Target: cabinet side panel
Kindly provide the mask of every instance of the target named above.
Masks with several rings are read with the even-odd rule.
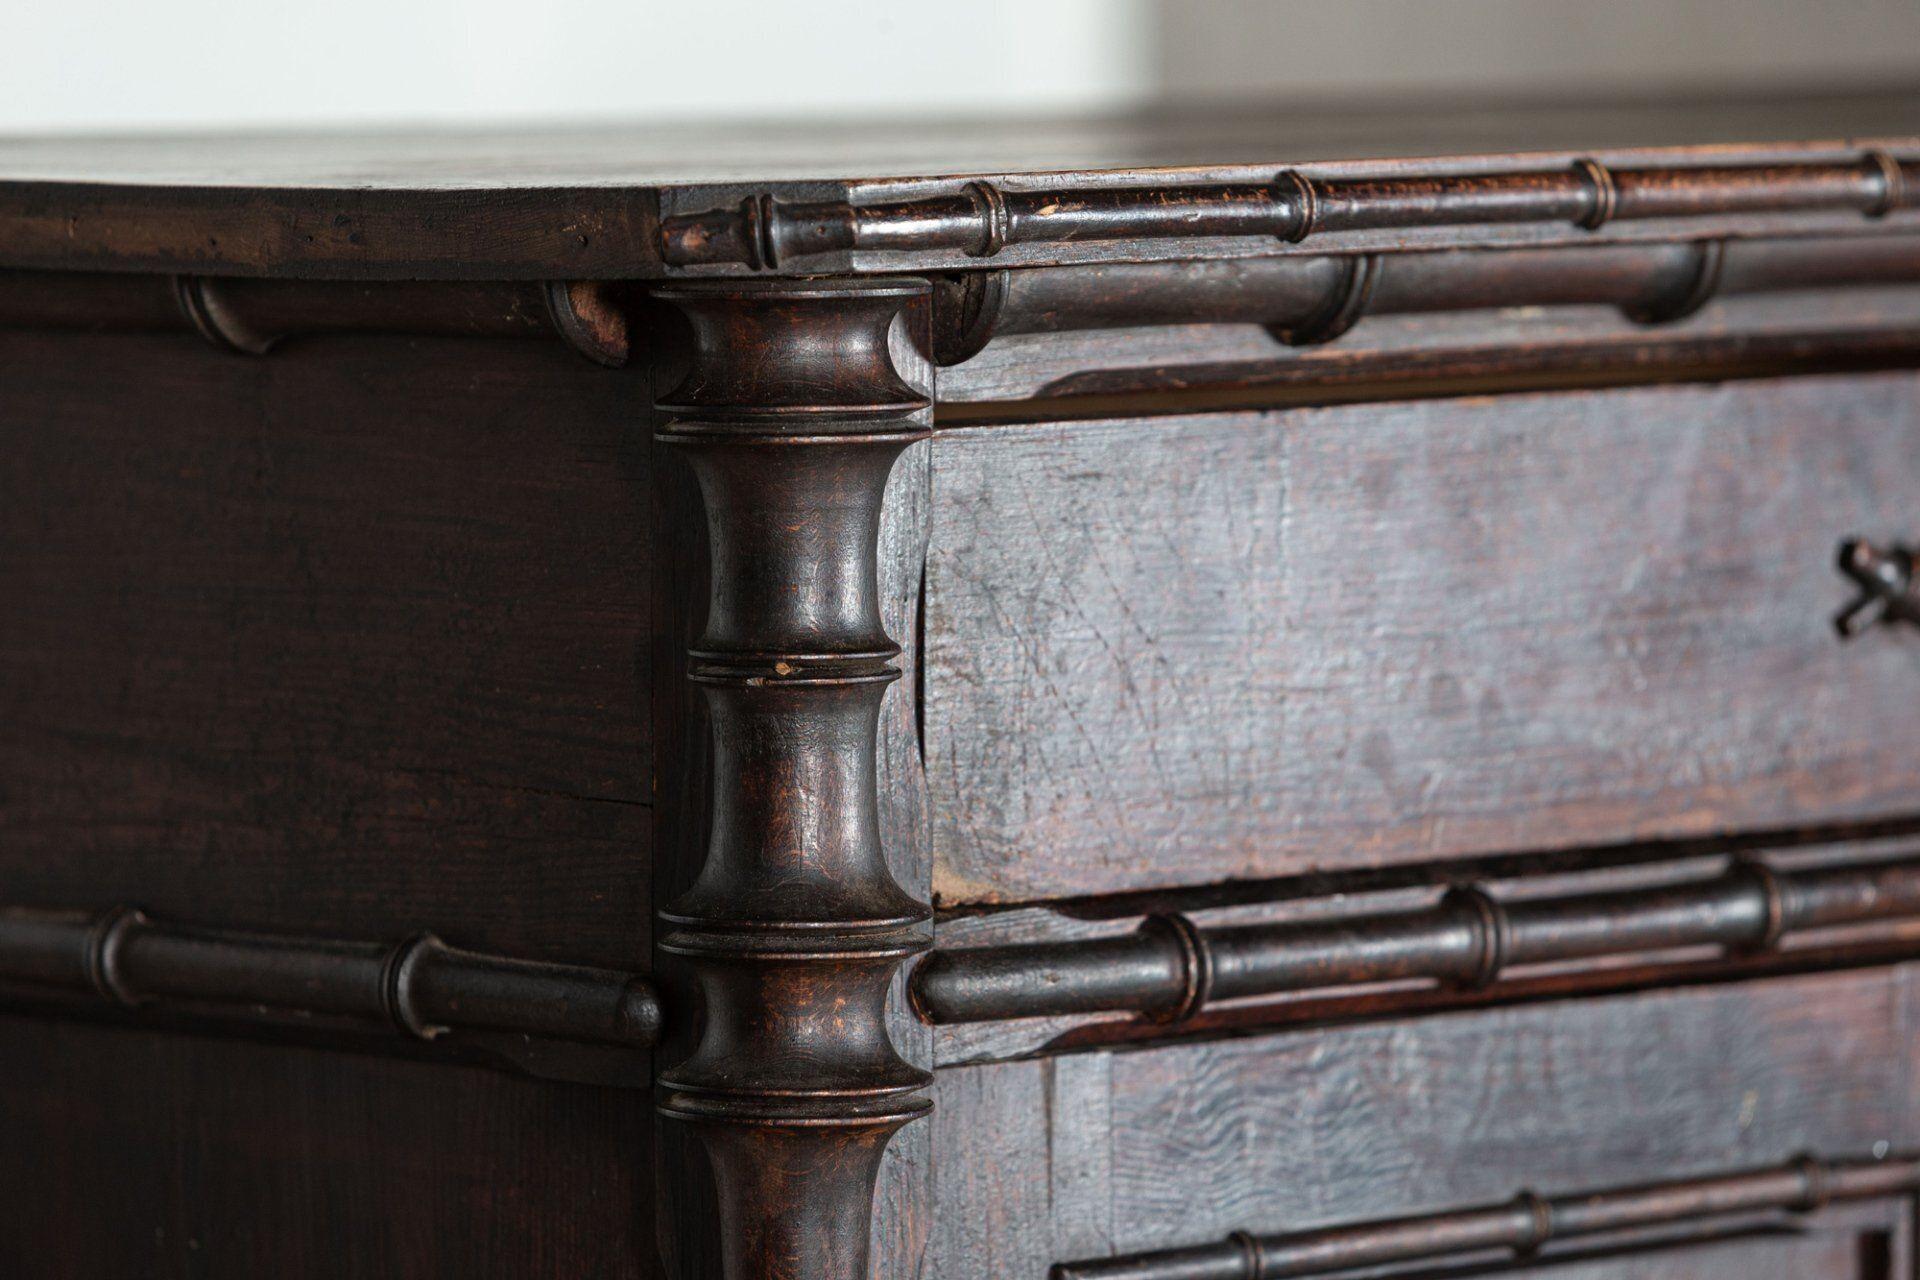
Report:
[[[157,916],[215,925],[388,940],[429,928],[454,944],[538,958],[635,968],[648,958],[649,734],[646,568],[651,540],[645,435],[629,377],[590,366],[555,343],[359,338],[294,341],[261,360],[223,355],[188,337],[46,335],[0,334],[0,416],[8,462],[0,471],[0,706],[0,880],[6,905],[94,908],[127,901]]]

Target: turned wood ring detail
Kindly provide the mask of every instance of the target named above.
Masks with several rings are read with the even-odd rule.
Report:
[[[1004,196],[995,185],[985,182],[972,182],[964,189],[974,205],[982,224],[982,236],[979,245],[968,251],[969,256],[978,257],[996,256],[1006,246],[1011,228],[1011,219]]]
[[[1719,288],[1725,260],[1725,241],[1718,239],[1698,241],[1694,245],[1692,269],[1682,287],[1667,291],[1645,302],[1621,307],[1622,313],[1635,324],[1649,325],[1673,323],[1691,316],[1712,300]]]
[[[1381,270],[1381,256],[1376,253],[1348,256],[1343,260],[1340,278],[1317,313],[1294,325],[1273,327],[1272,332],[1282,342],[1291,346],[1321,345],[1336,340],[1350,331],[1365,315]]]
[[[1285,170],[1276,177],[1276,185],[1286,188],[1285,192],[1275,192],[1278,200],[1291,200],[1295,214],[1295,222],[1291,228],[1279,234],[1282,239],[1296,243],[1303,241],[1316,230],[1319,218],[1318,193],[1312,180],[1294,170]]]
[[[1464,884],[1449,889],[1443,899],[1444,903],[1467,913],[1477,944],[1478,956],[1475,970],[1461,981],[1463,985],[1471,989],[1484,988],[1496,980],[1504,967],[1510,950],[1510,926],[1504,909],[1487,891],[1478,885]]]
[[[1554,1231],[1554,1217],[1552,1203],[1529,1189],[1521,1191],[1516,1197],[1514,1203],[1515,1207],[1529,1216],[1529,1235],[1514,1245],[1514,1251],[1523,1257],[1535,1253],[1552,1238]]]
[[[1598,161],[1591,158],[1582,158],[1575,161],[1573,167],[1586,184],[1591,194],[1591,207],[1576,220],[1576,224],[1588,230],[1598,230],[1614,217],[1618,203],[1618,186],[1610,170]]]
[[[1879,175],[1881,186],[1880,194],[1864,212],[1868,218],[1881,218],[1906,204],[1905,175],[1900,163],[1885,150],[1873,149],[1865,152],[1864,161],[1867,167]]]
[[[1786,906],[1784,889],[1779,876],[1770,866],[1756,859],[1742,859],[1737,864],[1739,871],[1752,880],[1759,890],[1762,898],[1763,918],[1761,935],[1749,946],[1753,951],[1771,951],[1777,947],[1786,932]]]
[[[1197,1015],[1210,999],[1214,976],[1212,954],[1200,929],[1189,917],[1181,913],[1166,913],[1148,917],[1143,923],[1144,928],[1171,937],[1180,953],[1184,988],[1179,1003],[1161,1015],[1163,1020],[1176,1023],[1186,1021]]]
[[[1825,1208],[1831,1203],[1831,1192],[1826,1165],[1812,1155],[1803,1153],[1793,1161],[1793,1166],[1802,1180],[1804,1192],[1799,1208],[1803,1213],[1815,1213]]]
[[[128,1008],[135,1008],[142,1003],[140,996],[126,982],[121,969],[120,958],[130,932],[148,921],[144,913],[135,908],[121,906],[110,909],[99,917],[91,930],[86,951],[86,967],[89,981],[99,995]]]
[[[1266,1262],[1264,1250],[1258,1236],[1243,1230],[1231,1232],[1228,1240],[1239,1249],[1243,1258],[1246,1280],[1264,1280],[1266,1273]]]

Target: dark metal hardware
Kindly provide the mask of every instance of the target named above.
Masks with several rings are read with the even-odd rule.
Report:
[[[1835,626],[1842,638],[1851,639],[1880,622],[1904,622],[1920,626],[1920,556],[1911,548],[1898,544],[1884,548],[1862,538],[1843,542],[1839,556],[1839,569],[1860,587],[1862,595],[1835,618]]]
[[[1789,872],[1740,861],[1719,877],[1674,885],[1503,902],[1477,886],[1455,887],[1430,908],[1316,921],[1201,928],[1183,916],[1153,916],[1134,934],[1074,941],[936,951],[916,972],[912,988],[922,1016],[937,1024],[1127,1011],[1165,1020],[1188,1019],[1211,1002],[1420,978],[1474,990],[1493,984],[1512,966],[1619,957],[1683,947],[1712,946],[1743,953],[1771,951],[1795,931],[1920,916],[1920,859]]]
[[[1058,1264],[1051,1271],[1052,1280],[1268,1280],[1498,1250],[1528,1258],[1551,1241],[1618,1234],[1641,1228],[1767,1212],[1813,1214],[1836,1202],[1912,1194],[1920,1185],[1920,1160],[1905,1157],[1874,1161],[1829,1162],[1803,1157],[1784,1164],[1730,1174],[1548,1198],[1524,1190],[1510,1202],[1443,1213],[1272,1235],[1238,1233],[1217,1244]]]

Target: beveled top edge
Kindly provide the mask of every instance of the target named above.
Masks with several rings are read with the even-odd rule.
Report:
[[[691,275],[878,276],[973,268],[975,242],[998,245],[991,221],[967,240],[928,251],[846,231],[857,210],[1016,192],[1113,193],[1207,183],[1268,183],[1292,168],[1317,181],[1363,176],[1421,182],[1469,172],[1544,173],[1586,156],[1621,167],[1833,163],[1874,151],[1920,165],[1920,88],[1880,92],[1565,104],[1454,101],[1322,109],[1293,103],[1187,109],[1076,119],[776,123],[762,127],[671,122],[489,131],[471,129],[203,136],[0,138],[0,267],[316,279],[619,280]],[[1284,254],[1298,247],[1253,236],[1147,236],[1118,244],[1068,236],[1044,245],[1008,245],[1005,266]],[[662,225],[741,208],[743,201],[779,218],[741,216],[760,261],[677,257],[666,248]],[[1349,239],[1336,248],[1483,247],[1543,237],[1538,228],[1492,226]],[[1711,216],[1701,234],[1853,232],[1842,216],[1813,211],[1758,220]],[[1599,232],[1607,239],[1673,238],[1673,228],[1654,224]]]

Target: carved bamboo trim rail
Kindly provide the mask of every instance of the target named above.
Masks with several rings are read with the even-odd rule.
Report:
[[[1680,948],[1712,946],[1747,952],[1769,952],[1794,932],[1893,919],[1920,919],[1920,859],[1788,872],[1745,860],[1714,879],[1665,886],[1503,902],[1480,886],[1456,886],[1431,908],[1316,921],[1203,928],[1181,913],[1148,917],[1134,933],[1097,939],[938,951],[919,967],[911,983],[916,1005],[927,1020],[939,1024],[1125,1011],[1178,1023],[1217,1001],[1417,979],[1472,988],[1486,988],[1514,966],[1621,957]]]
[[[940,364],[959,364],[1002,335],[1203,323],[1263,324],[1283,345],[1306,346],[1335,342],[1367,317],[1516,307],[1611,306],[1639,326],[1682,320],[1716,298],[1792,290],[1920,283],[1920,234],[1874,236],[1695,240],[1686,242],[1248,258],[1201,262],[1123,263],[950,273],[935,280],[932,350]],[[601,282],[350,282],[0,270],[0,327],[196,332],[223,352],[263,356],[289,338],[328,333],[379,332],[558,339],[606,367],[628,363],[634,339],[622,286]]]
[[[152,920],[137,909],[122,907],[98,914],[16,909],[0,910],[0,984],[43,996],[78,998],[134,1010],[156,1008],[248,1023],[284,1023],[289,1017],[327,1019],[430,1041],[448,1032],[485,1031],[637,1049],[648,1049],[657,1039],[662,1013],[652,984],[634,974],[597,968],[514,959],[450,947],[428,933],[395,944],[312,938],[201,928]]]
[[[1804,1157],[1785,1164],[1736,1173],[1548,1198],[1526,1190],[1505,1204],[1282,1234],[1237,1233],[1218,1244],[1056,1264],[1051,1280],[1278,1280],[1348,1269],[1504,1250],[1526,1259],[1551,1242],[1624,1233],[1633,1230],[1772,1211],[1809,1215],[1837,1202],[1910,1195],[1920,1187],[1920,1160],[1902,1157],[1879,1161],[1825,1161]]]
[[[1920,235],[1891,234],[1871,237],[1738,240],[1709,239],[1677,243],[1257,258],[1201,262],[1123,263],[957,273],[940,278],[936,294],[935,356],[943,365],[961,364],[998,336],[1199,323],[1263,324],[1283,345],[1312,346],[1336,341],[1367,317],[1523,307],[1608,306],[1636,325],[1655,326],[1683,320],[1717,298],[1823,287],[1861,287],[1920,282]]]
[[[218,349],[232,354],[265,355],[288,338],[326,333],[379,332],[459,336],[558,338],[595,363],[618,367],[629,360],[628,316],[616,285],[590,281],[510,282],[380,281],[326,281],[127,273],[0,270],[0,327],[194,332]]]
[[[1920,163],[1870,149],[1852,161],[1715,166],[1613,168],[1587,157],[1564,169],[1444,176],[1317,178],[1286,169],[1267,182],[1169,184],[1165,186],[1027,190],[979,180],[952,194],[868,205],[840,200],[785,204],[769,193],[751,195],[730,206],[665,218],[660,227],[662,260],[672,268],[734,264],[771,271],[812,255],[852,251],[950,251],[988,260],[1011,245],[1109,240],[1187,240],[1217,237],[1259,237],[1297,243],[1326,232],[1545,223],[1595,230],[1614,221],[1699,218],[1750,213],[1853,211],[1874,219],[1906,206],[1920,182]]]

